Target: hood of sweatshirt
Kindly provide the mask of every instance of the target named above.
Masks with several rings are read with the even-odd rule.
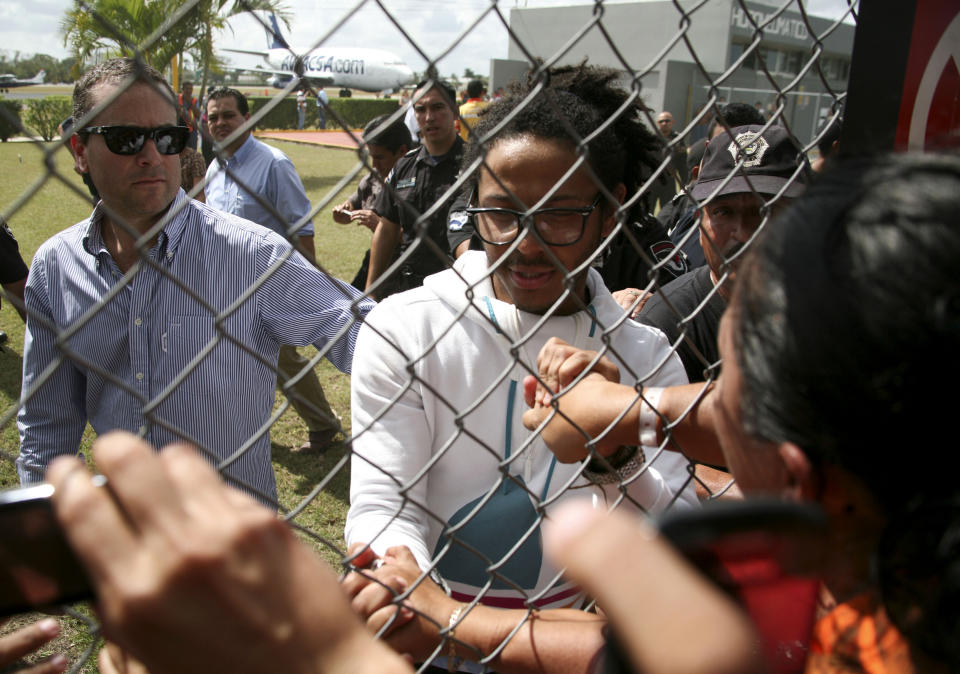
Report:
[[[606,288],[599,273],[589,268],[586,287],[589,299],[588,310],[562,316],[546,316],[520,310],[514,304],[496,299],[485,253],[479,251],[469,251],[456,260],[453,268],[426,278],[423,285],[457,313],[504,341],[505,350],[512,344],[519,347],[525,361],[534,366],[540,348],[547,339],[556,336],[578,348],[600,350],[604,348],[603,334],[622,325],[626,319],[625,313]]]

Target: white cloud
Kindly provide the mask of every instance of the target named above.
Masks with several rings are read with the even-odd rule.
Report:
[[[69,56],[69,51],[63,44],[63,37],[59,31],[60,23],[66,11],[71,4],[70,0],[3,0],[0,4],[0,47],[11,56],[18,51],[24,54],[45,53],[60,59]]]

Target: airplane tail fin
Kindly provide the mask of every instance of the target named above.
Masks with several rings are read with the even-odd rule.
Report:
[[[271,12],[269,19],[271,25],[270,29],[264,27],[267,37],[268,49],[290,49],[289,45],[282,35],[276,15]]]
[[[41,70],[33,79],[34,82],[39,84],[44,83],[46,75],[46,70]]]

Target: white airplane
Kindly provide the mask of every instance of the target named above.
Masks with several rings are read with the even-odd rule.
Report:
[[[40,84],[44,83],[46,74],[45,70],[41,70],[37,75],[29,79],[18,79],[12,74],[4,74],[0,75],[0,90],[5,90],[20,87]]]
[[[277,88],[284,88],[298,73],[312,84],[373,92],[392,92],[407,84],[413,83],[414,75],[410,67],[399,57],[392,53],[377,49],[338,47],[319,47],[314,50],[291,48],[282,35],[275,15],[270,14],[271,30],[265,27],[268,48],[266,52],[234,49],[224,49],[224,51],[261,56],[269,67],[241,68],[247,72],[272,73],[271,85]]]

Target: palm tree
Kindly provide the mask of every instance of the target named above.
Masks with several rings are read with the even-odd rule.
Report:
[[[109,55],[141,56],[145,62],[161,70],[196,36],[195,28],[198,15],[197,3],[190,0],[75,0],[74,6],[67,11],[61,23],[64,40],[81,62],[89,60],[96,52],[106,50]]]
[[[67,11],[61,23],[65,44],[69,44],[80,62],[86,61],[99,50],[105,50],[111,55],[139,56],[147,63],[162,71],[175,57],[188,50],[196,55],[203,69],[205,83],[209,66],[217,64],[212,42],[214,32],[226,28],[228,20],[241,12],[259,10],[274,12],[289,27],[288,14],[279,0],[75,0],[73,8]]]

